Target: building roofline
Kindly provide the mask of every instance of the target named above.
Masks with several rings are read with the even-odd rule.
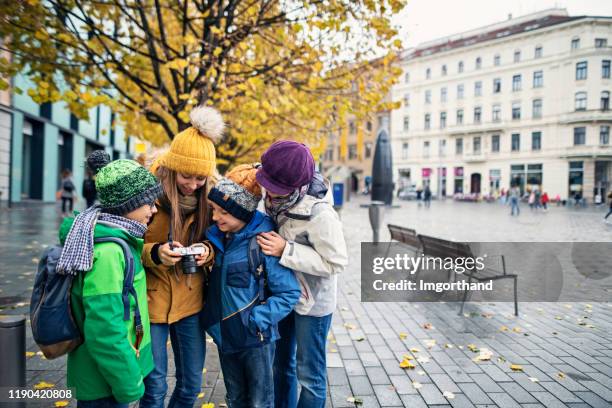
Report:
[[[612,20],[612,16],[590,16],[586,15],[578,16],[568,16],[565,9],[548,9],[543,11],[530,14],[506,21],[488,25],[475,29],[444,37],[423,43],[413,48],[405,49],[402,53],[402,57],[408,59],[419,58],[443,52],[450,51],[474,45],[488,42],[502,38],[506,38],[528,32],[531,32],[557,25],[587,19],[599,19]]]

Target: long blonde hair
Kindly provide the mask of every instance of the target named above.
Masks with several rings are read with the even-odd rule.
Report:
[[[163,187],[164,195],[170,207],[170,214],[172,230],[172,235],[174,240],[180,240],[184,235],[186,218],[180,208],[179,195],[176,172],[160,165],[156,170],[156,175]],[[195,214],[193,237],[195,242],[200,242],[203,238],[205,230],[208,227],[210,219],[210,212],[207,198],[210,177],[207,177],[204,185],[199,189],[195,193],[198,199]],[[184,245],[191,245],[193,242],[180,242]]]

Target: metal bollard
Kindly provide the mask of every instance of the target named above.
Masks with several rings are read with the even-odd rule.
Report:
[[[26,388],[26,369],[25,346],[25,325],[26,319],[22,316],[5,316],[0,318],[0,388],[5,388],[9,387],[22,388]],[[10,403],[0,402],[0,408],[9,407],[13,408],[18,407],[25,407],[25,402]]]
[[[369,215],[369,218],[373,233],[373,242],[375,243],[379,242],[379,237],[380,227],[382,223],[383,207],[385,203],[381,201],[371,201],[368,211]]]

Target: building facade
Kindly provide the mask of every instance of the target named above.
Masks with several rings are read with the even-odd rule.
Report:
[[[12,79],[12,88],[0,94],[0,199],[14,203],[26,200],[39,200],[45,202],[54,202],[56,192],[60,185],[60,173],[64,168],[72,171],[77,194],[81,193],[82,182],[87,175],[85,169],[85,157],[95,149],[105,149],[113,159],[132,157],[136,142],[131,138],[126,138],[122,128],[114,124],[114,116],[107,106],[99,106],[90,110],[88,121],[80,120],[70,113],[63,102],[38,105],[25,93],[14,93],[11,89],[27,90],[31,85],[24,76],[19,75]]]
[[[612,170],[612,148],[610,141],[612,114],[610,108],[612,44],[612,17],[570,17],[563,9],[551,9],[426,43],[405,52],[401,60],[403,79],[392,88],[392,99],[402,101],[402,107],[391,112],[391,129],[396,187],[429,185],[434,194],[444,196],[457,194],[494,195],[517,184],[523,192],[537,188],[564,199],[577,194],[592,201],[597,194],[603,197],[611,190]]]

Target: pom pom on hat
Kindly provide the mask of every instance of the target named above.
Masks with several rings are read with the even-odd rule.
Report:
[[[111,162],[110,155],[106,151],[102,150],[95,150],[87,157],[86,162],[88,168],[96,175],[100,170]]]
[[[225,123],[220,113],[215,108],[203,105],[194,108],[190,113],[190,121],[193,127],[205,136],[211,139],[214,143],[218,143],[221,139],[225,128]]]

